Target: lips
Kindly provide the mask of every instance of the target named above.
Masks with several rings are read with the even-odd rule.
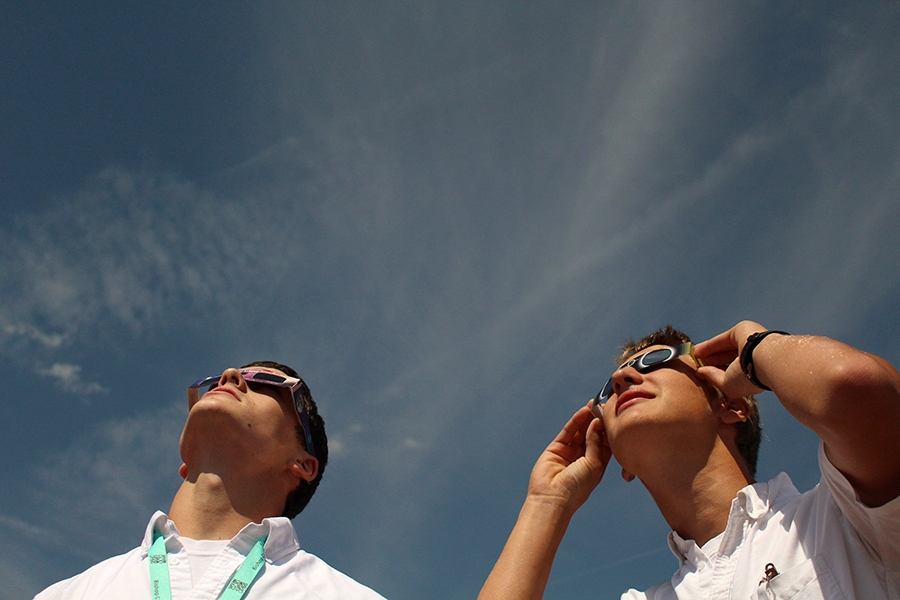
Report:
[[[225,393],[230,395],[236,399],[240,401],[240,399],[234,391],[233,389],[223,386],[219,386],[207,392],[207,394],[212,393]]]
[[[629,388],[629,389],[621,393],[616,400],[615,411],[617,416],[626,407],[638,399],[643,398],[653,398],[652,394],[640,388]]]

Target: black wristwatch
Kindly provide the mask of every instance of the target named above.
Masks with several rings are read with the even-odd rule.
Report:
[[[753,363],[753,359],[752,355],[755,348],[765,337],[771,334],[790,335],[789,333],[783,331],[773,330],[760,332],[750,335],[747,339],[742,349],[740,356],[740,365],[743,372],[748,379],[756,386],[764,390],[771,391],[769,387],[760,382],[756,375]]]

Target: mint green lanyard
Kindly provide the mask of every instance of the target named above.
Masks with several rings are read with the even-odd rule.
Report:
[[[245,595],[251,584],[255,579],[265,561],[263,549],[267,536],[257,541],[220,596],[220,600],[240,600]],[[167,553],[163,536],[155,528],[154,533],[154,541],[148,553],[151,585],[151,596],[153,600],[171,600],[171,593],[167,557]]]

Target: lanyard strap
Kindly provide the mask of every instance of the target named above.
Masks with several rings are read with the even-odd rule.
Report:
[[[265,542],[268,537],[264,537],[256,542],[246,558],[233,576],[220,597],[220,600],[238,600],[242,599],[257,576],[265,560],[263,551]]]
[[[267,536],[257,541],[220,596],[220,600],[241,600],[244,596],[265,562],[264,553],[264,546]],[[163,536],[155,528],[154,533],[154,541],[148,553],[151,584],[151,594],[152,600],[171,600],[171,592],[166,548]]]
[[[165,543],[163,537],[158,530],[154,529],[154,541],[148,553],[150,575],[151,583],[151,594],[152,600],[171,600],[171,593]]]

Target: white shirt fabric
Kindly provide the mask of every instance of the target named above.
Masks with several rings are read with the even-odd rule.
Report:
[[[190,538],[180,537],[179,539],[187,553],[191,572],[192,586],[195,586],[209,567],[228,545],[231,540],[195,540]]]
[[[769,600],[787,598],[798,600],[825,599],[883,599],[900,600],[900,497],[877,508],[870,508],[860,502],[850,483],[828,460],[820,443],[818,458],[823,480],[813,490],[801,495],[784,472],[765,483],[756,483],[741,490],[733,502],[725,531],[700,549],[692,540],[683,540],[674,532],[669,533],[669,545],[681,566],[671,579],[644,592],[630,590],[622,595],[623,599],[703,599]],[[777,575],[766,576],[767,565],[772,565]]]
[[[267,518],[261,524],[251,523],[244,527],[205,568],[194,586],[189,557],[174,524],[163,512],[158,511],[152,517],[146,529],[142,544],[128,553],[105,560],[76,576],[53,585],[36,596],[35,600],[72,600],[81,599],[104,600],[151,600],[148,555],[153,539],[154,527],[164,536],[167,551],[171,592],[173,600],[216,600],[258,540],[268,535],[264,548],[265,566],[244,596],[244,600],[283,598],[319,600],[385,600],[382,596],[331,567],[317,557],[302,550],[291,521],[285,517]]]

